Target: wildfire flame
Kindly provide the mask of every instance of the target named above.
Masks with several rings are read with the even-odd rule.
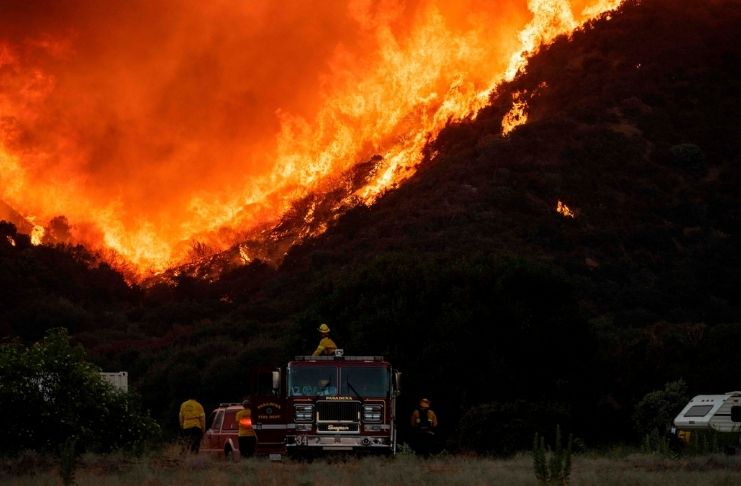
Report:
[[[63,214],[70,225],[54,231],[36,224],[32,237],[35,243],[58,234],[95,248],[112,250],[142,271],[160,270],[187,257],[194,241],[215,252],[237,243],[244,234],[273,226],[295,201],[312,192],[326,193],[345,183],[339,175],[379,154],[363,186],[353,192],[342,204],[368,204],[412,175],[422,159],[422,149],[447,123],[472,117],[488,102],[491,89],[526,68],[527,54],[592,17],[619,6],[620,0],[509,0],[504,2],[423,0],[361,0],[316,2],[230,1],[197,2],[149,1],[75,3],[75,8],[39,0],[11,1],[0,16],[0,199],[22,213],[47,222]],[[524,97],[516,100],[503,133],[526,121]],[[323,231],[327,222],[320,222],[302,236]],[[247,249],[239,246],[242,261],[253,260]]]
[[[523,95],[520,91],[513,94],[513,104],[511,110],[502,118],[502,134],[507,135],[518,126],[525,124],[527,121],[527,115],[526,111],[527,107],[527,103],[522,99]]]
[[[32,230],[31,237],[31,243],[34,245],[38,245],[42,244],[44,235],[45,235],[45,230],[43,226],[35,225]]]
[[[575,213],[565,204],[562,201],[558,200],[557,202],[556,211],[560,214],[565,217],[571,218],[575,218]]]

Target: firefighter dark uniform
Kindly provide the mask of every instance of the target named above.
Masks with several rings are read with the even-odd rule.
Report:
[[[179,418],[180,427],[183,435],[188,444],[189,452],[198,453],[203,432],[205,428],[205,413],[201,404],[192,398],[182,403],[180,407]]]
[[[327,324],[324,323],[319,326],[318,330],[321,336],[321,339],[317,348],[312,354],[314,356],[330,356],[334,355],[335,351],[337,347],[334,341],[329,337],[330,329]]]
[[[430,401],[425,398],[419,401],[419,407],[412,414],[410,421],[413,433],[413,439],[412,446],[417,453],[423,455],[429,455],[435,446],[434,432],[438,425],[438,421],[435,412],[430,409]]]
[[[430,403],[429,399],[422,399],[419,404],[419,408],[414,411],[411,418],[411,424],[412,428],[418,431],[432,431],[438,426],[437,418],[435,412],[429,409]]]
[[[244,408],[236,413],[236,420],[238,424],[238,440],[240,455],[241,458],[253,456],[255,452],[257,436],[252,425],[250,402],[249,400],[245,400],[242,404]]]

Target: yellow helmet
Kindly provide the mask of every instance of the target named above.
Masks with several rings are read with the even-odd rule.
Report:
[[[424,398],[420,400],[419,405],[421,407],[425,408],[429,408],[430,404],[430,400],[426,399],[428,398]]]
[[[325,334],[330,332],[330,328],[329,327],[326,323],[323,323],[319,326],[318,331],[321,333]]]

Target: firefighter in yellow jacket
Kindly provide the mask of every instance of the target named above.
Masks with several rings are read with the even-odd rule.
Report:
[[[179,420],[181,431],[190,451],[194,453],[198,453],[202,436],[205,429],[205,413],[201,404],[193,399],[188,399],[180,405]]]
[[[411,424],[412,428],[418,431],[434,431],[438,424],[435,412],[430,409],[430,400],[424,398],[420,400],[418,409],[414,410],[411,419]]]
[[[318,346],[312,354],[314,356],[330,356],[334,355],[335,351],[337,347],[334,341],[329,337],[330,329],[326,323],[322,323],[318,328],[321,338]]]
[[[251,403],[249,399],[245,399],[242,403],[243,409],[238,411],[236,415],[236,420],[238,424],[238,442],[241,459],[242,458],[253,456],[255,452],[256,442],[256,434],[252,425],[251,412]]]

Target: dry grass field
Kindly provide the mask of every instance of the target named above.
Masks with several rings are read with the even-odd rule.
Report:
[[[525,454],[509,459],[495,459],[455,455],[437,457],[426,460],[402,453],[394,459],[382,458],[340,458],[318,459],[312,462],[281,461],[276,463],[260,457],[234,463],[213,455],[181,456],[175,448],[140,458],[117,456],[84,456],[76,470],[75,483],[81,486],[106,485],[116,486],[205,485],[211,486],[224,485],[304,486],[323,485],[343,486],[416,485],[539,485],[534,475],[530,456]],[[691,485],[695,486],[716,485],[741,485],[741,457],[719,455],[674,459],[648,455],[626,455],[619,457],[580,455],[574,457],[570,484],[577,486],[630,485]],[[23,456],[15,461],[5,461],[0,472],[0,485],[62,485],[57,466],[31,456]]]

